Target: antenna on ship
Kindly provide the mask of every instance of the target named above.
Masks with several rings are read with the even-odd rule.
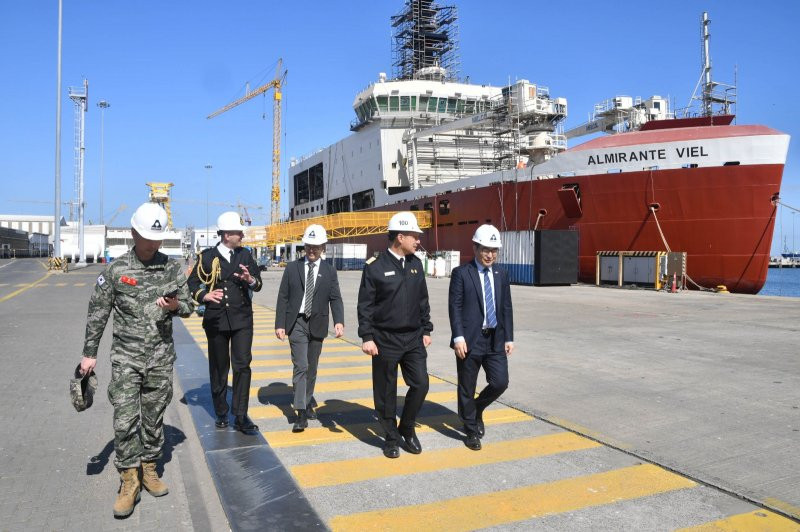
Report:
[[[713,81],[712,74],[712,66],[710,54],[710,35],[709,30],[710,20],[707,12],[703,12],[701,19],[701,62],[702,72],[686,110],[688,116],[692,101],[701,100],[701,115],[705,117],[711,117],[717,114],[730,115],[736,102],[736,82],[732,85],[725,84]],[[721,105],[722,109],[718,113],[714,113],[714,104]],[[702,94],[699,99],[696,95],[702,80]]]

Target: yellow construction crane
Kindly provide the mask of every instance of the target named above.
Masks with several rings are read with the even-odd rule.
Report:
[[[173,226],[171,211],[170,194],[170,189],[175,185],[172,183],[154,182],[145,183],[150,188],[149,201],[161,205],[166,211],[168,218],[168,222],[167,229],[171,230]]]
[[[267,83],[251,91],[247,88],[244,96],[230,103],[207,116],[207,120],[213,118],[261,94],[267,92],[270,88],[274,88],[273,118],[273,142],[271,208],[271,224],[278,223],[280,218],[280,149],[282,88],[288,71],[282,71],[282,59],[279,58],[277,64],[275,78]]]

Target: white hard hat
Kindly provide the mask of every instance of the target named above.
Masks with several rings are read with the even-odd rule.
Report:
[[[500,234],[497,228],[489,224],[484,224],[477,228],[473,236],[472,241],[482,246],[489,248],[501,248],[502,246]]]
[[[399,212],[392,216],[388,224],[388,231],[408,232],[423,233],[423,232],[419,227],[416,216],[412,212],[406,211],[408,212]]]
[[[217,226],[219,231],[244,231],[245,227],[242,219],[239,213],[235,211],[229,211],[221,214],[217,220]]]
[[[325,244],[328,240],[325,228],[321,225],[317,224],[312,224],[307,227],[302,238],[302,243],[310,245],[318,245]]]
[[[168,223],[168,219],[166,211],[159,204],[148,202],[139,206],[133,214],[131,220],[131,227],[141,236],[146,239],[160,241],[164,239]]]

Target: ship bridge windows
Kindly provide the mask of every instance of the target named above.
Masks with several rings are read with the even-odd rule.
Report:
[[[430,98],[426,95],[420,95],[419,100],[419,110],[423,112],[427,110],[428,103]]]
[[[441,113],[445,113],[447,110],[447,105],[448,101],[447,98],[439,98],[437,112]]]
[[[437,106],[438,98],[436,97],[432,97],[428,100],[427,111],[430,112],[436,112],[437,110]]]
[[[456,111],[456,105],[457,99],[455,98],[448,98],[447,101],[447,112],[450,113],[455,113]]]
[[[399,111],[399,96],[390,96],[389,99],[389,110],[390,112],[395,111]]]
[[[371,208],[374,207],[374,189],[369,189],[364,191],[354,193],[352,196],[352,206],[354,211]]]
[[[410,111],[410,97],[408,96],[400,96],[400,111]]]
[[[386,96],[377,96],[376,98],[379,111],[384,112],[388,111],[388,97]]]

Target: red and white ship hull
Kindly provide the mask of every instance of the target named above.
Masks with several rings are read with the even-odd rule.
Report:
[[[766,279],[778,198],[789,136],[762,126],[708,126],[642,131],[593,139],[531,169],[518,170],[515,178],[457,191],[443,191],[381,207],[380,210],[424,209],[427,203],[433,205],[434,225],[420,238],[425,250],[461,250],[462,262],[472,258],[471,237],[477,225],[490,222],[502,230],[533,230],[542,211],[538,229],[576,229],[579,233],[579,280],[594,283],[597,251],[656,251],[669,249],[687,252],[687,273],[698,284],[708,287],[724,285],[733,292],[758,293]],[[368,254],[386,248],[385,235],[356,239],[368,243]]]

